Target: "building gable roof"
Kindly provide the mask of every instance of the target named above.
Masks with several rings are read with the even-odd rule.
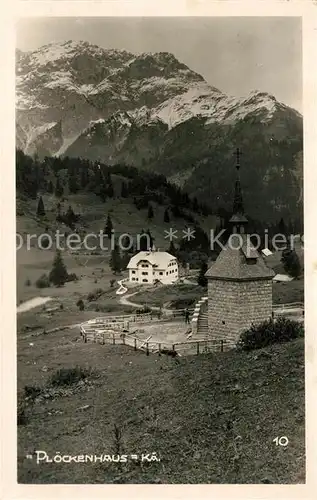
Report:
[[[252,244],[247,241],[247,235],[232,235],[227,244],[223,249],[216,260],[208,270],[205,275],[208,279],[231,280],[241,281],[245,280],[272,279],[275,275],[274,271],[266,265],[265,261]]]
[[[131,258],[127,267],[128,269],[133,268],[137,268],[138,264],[142,261],[147,261],[152,265],[160,269],[165,269],[168,265],[171,260],[176,260],[176,258],[167,252],[151,251],[141,251],[135,255]]]

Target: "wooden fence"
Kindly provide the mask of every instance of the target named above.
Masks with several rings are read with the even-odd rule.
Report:
[[[278,304],[274,304],[273,307],[272,315],[273,319],[277,319],[278,317],[285,316],[294,319],[298,321],[304,321],[305,312],[304,307],[304,303],[300,302],[292,302],[294,303]]]
[[[103,324],[121,322],[148,322],[152,320],[153,313],[145,313],[143,314],[138,314],[115,316],[108,316],[98,317],[88,321],[86,324],[90,324],[94,325],[99,323]]]
[[[273,311],[277,310],[286,311],[292,309],[299,309],[304,310],[304,303],[302,302],[295,302],[291,303],[287,303],[277,304],[273,304]]]
[[[92,334],[94,330],[99,333],[110,331],[120,331],[129,330],[131,323],[149,323],[153,320],[159,319],[163,321],[169,321],[173,319],[179,320],[185,317],[185,313],[186,309],[180,309],[178,310],[172,310],[160,315],[158,311],[148,313],[131,315],[113,316],[108,316],[98,317],[81,324],[80,329],[83,335],[86,330],[87,333]],[[194,311],[189,309],[190,314]]]
[[[150,341],[150,337],[146,339],[140,339],[134,336],[128,334],[115,332],[97,332],[94,330],[82,332],[82,336],[85,343],[89,342],[88,341],[101,344],[125,345],[137,350],[142,350],[148,355],[151,353],[156,353],[160,354],[163,350],[176,351],[178,355],[195,355],[213,352],[223,352],[235,347],[235,342],[220,339],[200,340],[190,340],[182,342],[178,342],[173,344],[168,344],[165,342]]]

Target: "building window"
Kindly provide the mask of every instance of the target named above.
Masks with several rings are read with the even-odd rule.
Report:
[[[133,274],[135,274],[137,272],[133,270],[132,273]]]
[[[163,272],[159,272],[159,275],[163,275]]]
[[[148,282],[148,280],[147,279],[143,279],[142,282]]]
[[[142,272],[142,275],[148,275],[148,272]]]

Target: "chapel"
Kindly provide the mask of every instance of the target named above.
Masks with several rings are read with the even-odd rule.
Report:
[[[252,324],[258,324],[272,317],[272,281],[275,274],[273,270],[267,266],[262,256],[251,243],[247,233],[248,220],[245,214],[240,179],[240,152],[237,148],[236,159],[236,167],[237,175],[235,183],[232,216],[230,220],[230,236],[225,246],[206,273],[208,281],[208,303],[207,307],[208,337],[237,341],[241,333],[250,328]]]

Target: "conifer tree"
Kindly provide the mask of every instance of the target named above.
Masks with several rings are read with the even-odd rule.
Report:
[[[68,178],[68,185],[69,193],[76,194],[78,191],[78,185],[76,176],[74,172],[70,172]]]
[[[168,209],[165,209],[164,214],[164,221],[165,223],[169,223],[170,222],[170,218],[169,214]]]
[[[198,202],[197,198],[195,197],[193,200],[193,210],[196,214],[197,213],[199,209]]]
[[[37,211],[37,216],[45,216],[45,212],[43,200],[41,195],[38,202]]]
[[[68,276],[67,270],[62,258],[60,250],[56,250],[56,255],[54,259],[52,269],[49,275],[49,281],[53,283],[56,286],[60,286],[64,285],[67,280]]]
[[[173,240],[171,240],[170,245],[168,251],[168,253],[172,254],[171,255],[176,257],[176,253],[177,253]]]
[[[278,232],[284,235],[286,234],[286,225],[283,218],[281,218],[278,224]]]
[[[121,189],[121,197],[123,198],[127,198],[128,196],[128,190],[127,186],[125,182],[122,182]]]
[[[301,273],[301,267],[299,259],[297,254],[295,250],[287,249],[282,252],[282,256],[281,261],[283,264],[286,273],[291,276],[298,279]]]
[[[77,218],[71,206],[69,205],[68,209],[64,217],[64,220],[67,225],[72,229],[75,227],[74,225],[77,220]]]
[[[111,253],[110,263],[110,267],[112,270],[114,274],[120,273],[122,269],[122,261],[119,246],[116,244],[114,247],[114,248]]]
[[[63,196],[64,190],[60,182],[60,180],[58,177],[57,180],[55,187],[55,196],[59,198],[61,198]]]
[[[109,239],[111,239],[113,232],[113,226],[112,221],[110,215],[109,213],[106,221],[106,225],[104,231],[107,235]]]
[[[149,248],[150,244],[148,244],[148,233],[145,232],[143,228],[140,233],[139,243],[139,247],[141,247],[137,250],[142,251],[147,251]]]
[[[208,269],[208,265],[207,262],[203,261],[201,263],[199,275],[197,281],[198,285],[203,286],[201,287],[206,287],[208,282],[207,278],[205,275]]]
[[[152,219],[154,217],[154,213],[152,205],[150,204],[148,207],[148,216],[147,214],[148,219]]]
[[[47,186],[47,192],[51,194],[52,193],[54,192],[54,188],[53,184],[51,180],[49,180]]]
[[[108,172],[106,176],[105,183],[106,188],[105,189],[106,195],[109,197],[113,197],[114,195],[114,190],[112,181],[110,173]]]
[[[83,165],[80,172],[80,187],[83,189],[85,189],[88,184],[89,180],[89,176],[88,167],[89,166]]]
[[[152,250],[154,243],[154,239],[149,229],[147,229],[146,234],[148,234],[149,238],[149,248],[147,248],[147,251],[150,247]]]

